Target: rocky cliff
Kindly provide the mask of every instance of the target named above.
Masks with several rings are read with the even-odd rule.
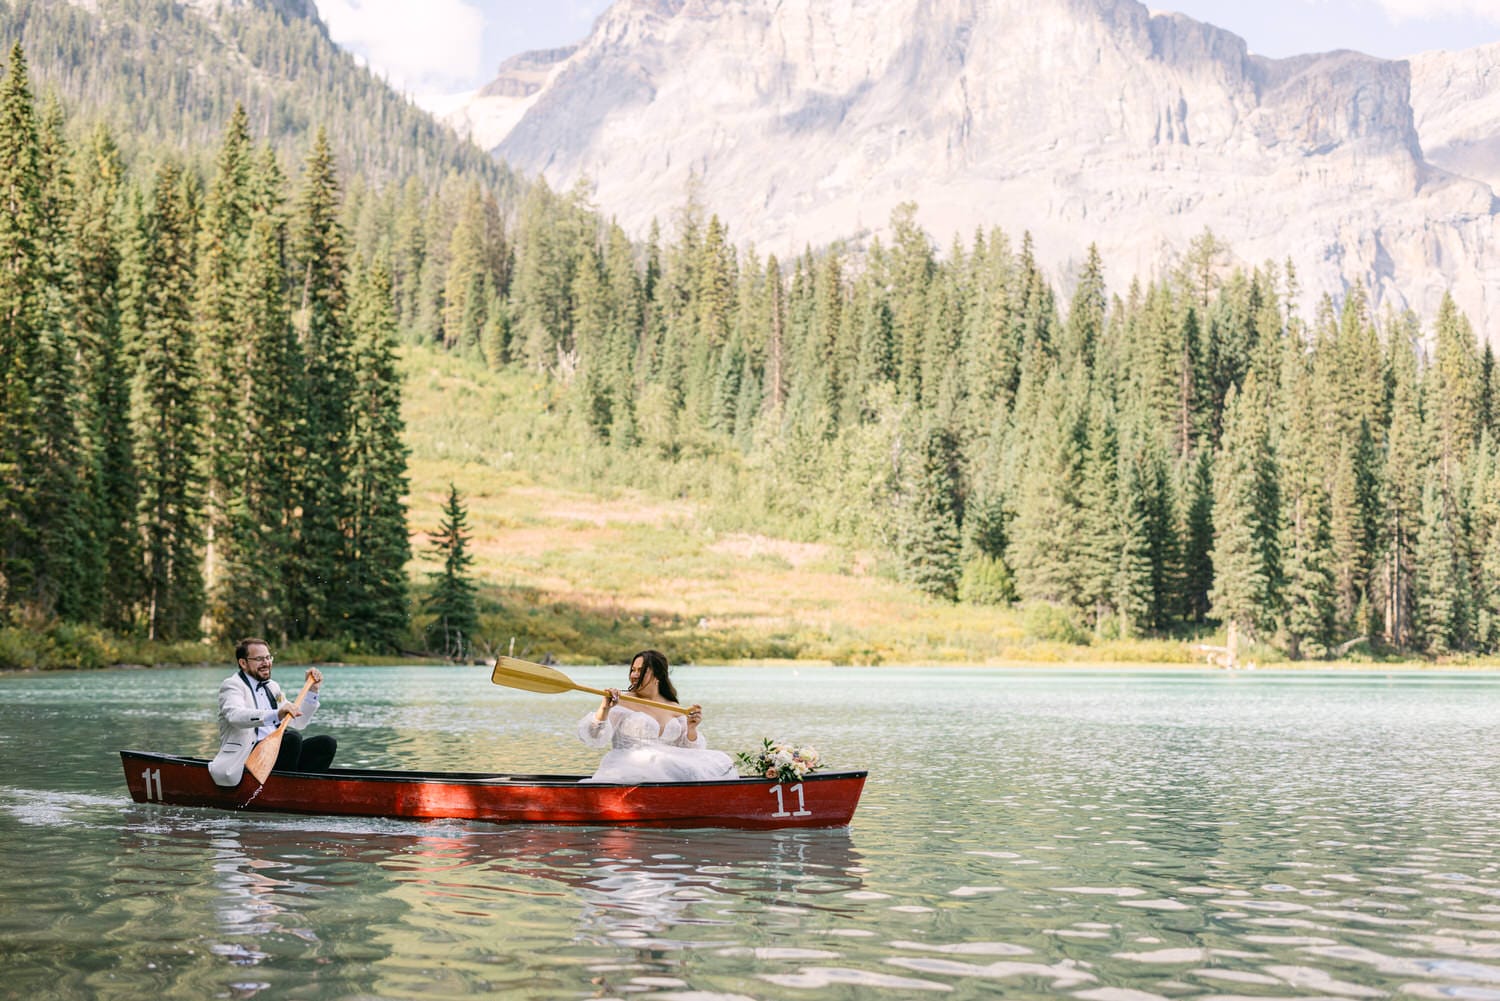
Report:
[[[1500,42],[1458,52],[1427,52],[1411,58],[1412,101],[1416,123],[1426,158],[1432,163],[1451,172],[1485,182],[1500,194]]]
[[[1153,14],[1136,0],[617,0],[578,49],[533,58],[522,68],[536,88],[496,82],[511,117],[482,139],[513,165],[564,187],[583,174],[594,179],[599,207],[639,234],[653,216],[667,220],[697,175],[702,201],[728,222],[732,237],[778,253],[879,232],[900,202],[917,202],[919,220],[941,244],[990,224],[1034,234],[1039,258],[1064,276],[1092,241],[1100,245],[1114,287],[1164,269],[1191,238],[1209,227],[1245,262],[1293,259],[1310,300],[1364,281],[1383,302],[1430,316],[1448,288],[1483,330],[1500,337],[1500,208],[1488,183],[1495,176],[1496,140],[1473,140],[1474,129],[1500,131],[1473,106],[1495,96],[1494,54],[1469,66],[1434,58],[1391,62],[1342,51],[1273,61],[1249,54],[1240,37],[1178,14]],[[1422,120],[1413,112],[1413,72]]]

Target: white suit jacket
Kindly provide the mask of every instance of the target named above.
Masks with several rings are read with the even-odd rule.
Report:
[[[222,682],[218,694],[218,717],[221,745],[219,752],[209,764],[209,771],[216,784],[223,786],[236,786],[242,778],[245,763],[256,742],[256,728],[275,724],[278,718],[278,710],[257,704],[252,686],[258,685],[258,681],[238,670]],[[308,691],[302,702],[302,715],[292,719],[290,726],[300,730],[306,727],[318,707],[318,692]],[[273,678],[266,686],[278,706],[286,699],[278,683]]]

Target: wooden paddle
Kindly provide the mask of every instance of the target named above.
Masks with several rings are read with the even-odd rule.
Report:
[[[603,696],[607,694],[605,690],[577,684],[561,672],[552,668],[507,656],[497,657],[491,680],[495,684],[538,693],[549,694],[577,691]],[[691,712],[690,708],[675,704],[641,698],[621,692],[620,700],[687,715]]]
[[[288,714],[272,733],[253,747],[246,761],[245,768],[261,785],[265,783],[275,764],[283,738],[284,731],[294,717]],[[313,678],[309,676],[297,697],[294,706],[300,710],[302,700],[313,684]]]

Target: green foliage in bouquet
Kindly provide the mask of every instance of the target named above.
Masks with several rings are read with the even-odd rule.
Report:
[[[777,743],[767,737],[759,750],[751,752],[741,752],[736,755],[736,760],[742,774],[760,776],[788,783],[797,781],[823,766],[816,749],[809,747],[795,747],[789,744]]]

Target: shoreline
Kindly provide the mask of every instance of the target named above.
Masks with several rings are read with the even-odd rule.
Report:
[[[1500,673],[1500,663],[1456,663],[1324,661],[1277,662],[1230,668],[1201,662],[1159,661],[1018,660],[1008,659],[978,662],[933,661],[898,664],[842,664],[827,660],[748,659],[719,662],[681,662],[677,667],[724,669],[786,668],[828,670],[958,670],[1119,672],[1181,673],[1239,675],[1318,673],[1381,674]],[[0,667],[0,677],[16,675],[188,669],[231,668],[229,664],[216,661],[151,664],[123,663],[94,667],[72,666],[48,667]],[[381,658],[372,660],[283,662],[282,667],[334,667],[424,668],[453,666],[489,669],[493,662],[456,663],[409,661]],[[558,663],[559,668],[620,667],[610,662]]]

